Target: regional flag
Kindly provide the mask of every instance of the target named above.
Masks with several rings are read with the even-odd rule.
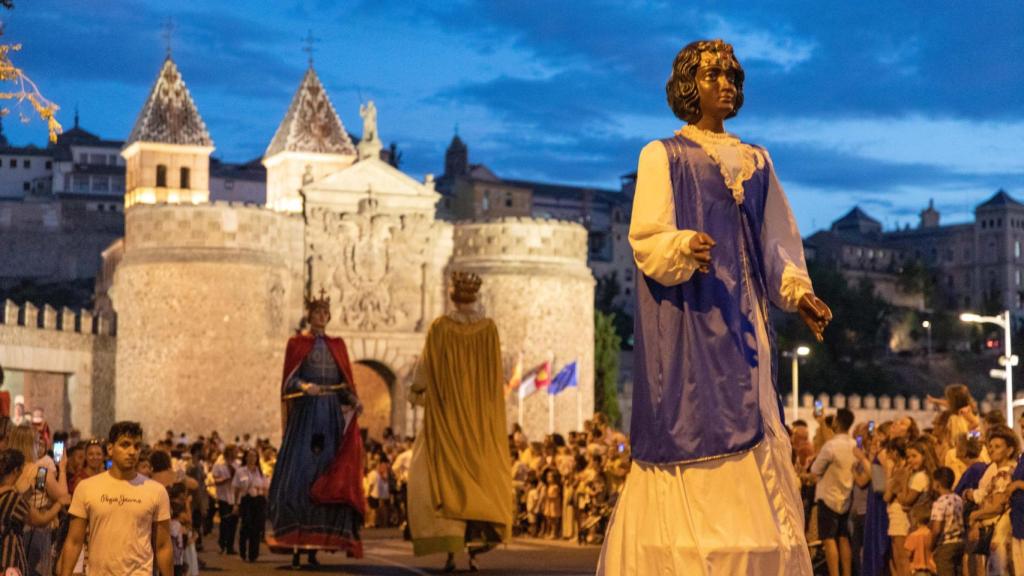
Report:
[[[556,395],[567,388],[578,386],[578,378],[577,361],[573,362],[563,367],[551,382],[548,388],[548,395]]]
[[[527,397],[541,389],[547,387],[550,382],[550,370],[548,361],[540,365],[523,378],[518,390],[518,395],[521,399]]]

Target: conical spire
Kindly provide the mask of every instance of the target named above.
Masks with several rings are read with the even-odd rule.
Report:
[[[323,86],[313,68],[309,67],[284,117],[264,155],[267,158],[284,151],[348,155],[355,155],[356,151]]]
[[[213,146],[209,133],[179,72],[172,58],[168,56],[165,61],[133,128],[125,144],[127,146],[135,142],[149,142],[184,145]]]

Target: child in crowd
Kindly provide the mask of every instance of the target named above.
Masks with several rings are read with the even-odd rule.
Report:
[[[557,470],[550,468],[545,473],[545,486],[543,492],[543,509],[544,537],[551,539],[557,538],[561,526],[562,506],[562,488]]]
[[[174,576],[183,576],[187,575],[185,554],[186,540],[185,530],[181,520],[186,511],[184,504],[180,501],[171,501],[171,508],[170,533],[173,550],[173,556]]]
[[[963,502],[960,496],[952,491],[955,473],[950,467],[940,467],[932,474],[932,491],[937,496],[931,508],[930,529],[934,537],[933,546],[936,573],[940,576],[952,576],[960,574],[964,545]]]
[[[931,515],[931,510],[925,507],[914,508],[911,515],[914,529],[906,538],[904,545],[909,554],[909,564],[912,576],[932,576],[936,574],[936,567],[932,552],[932,534],[929,528],[929,523]]]
[[[536,537],[539,533],[539,526],[538,517],[541,501],[541,493],[538,478],[532,475],[527,480],[528,487],[526,501],[526,508],[529,527],[529,536]]]

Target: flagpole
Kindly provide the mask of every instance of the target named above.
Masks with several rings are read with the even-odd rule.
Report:
[[[580,387],[581,386],[577,385],[577,430],[583,430],[583,395],[580,394]]]
[[[555,430],[554,407],[554,395],[548,393],[549,421],[549,434],[554,434]]]
[[[517,422],[520,427],[522,427],[523,398],[522,394],[517,389],[517,403],[518,407],[517,414]]]

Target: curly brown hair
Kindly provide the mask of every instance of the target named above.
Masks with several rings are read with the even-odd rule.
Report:
[[[719,39],[714,40],[699,40],[686,45],[675,57],[666,87],[667,101],[675,116],[688,123],[695,123],[702,118],[696,81],[696,75],[703,52],[714,52],[729,56],[736,64],[735,86],[736,90],[735,106],[727,118],[735,117],[744,103],[743,85],[745,76],[744,70],[734,55],[732,46]]]

